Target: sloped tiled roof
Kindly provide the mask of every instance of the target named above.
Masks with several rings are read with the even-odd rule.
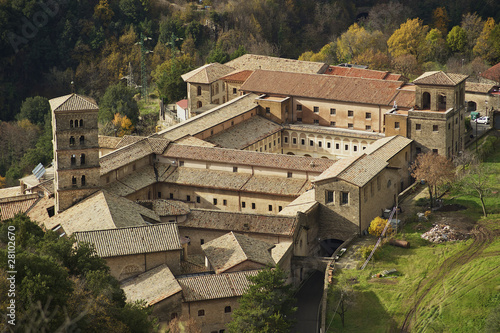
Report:
[[[271,234],[292,237],[298,222],[296,217],[245,213],[239,212],[231,212],[218,210],[198,209],[192,209],[185,222],[179,223],[179,228],[194,228],[218,230],[254,233]]]
[[[152,210],[160,216],[178,216],[185,215],[189,214],[191,210],[187,204],[178,200],[173,200],[158,199],[154,200],[140,200],[136,202]]]
[[[193,146],[216,147],[213,143],[199,139],[193,136],[189,135],[175,141],[176,144],[192,146]]]
[[[389,163],[377,157],[370,155],[363,154],[357,157],[344,159],[343,164],[335,165],[329,173],[322,174],[313,181],[315,182],[327,179],[334,178],[348,182],[357,186],[362,187],[385,168]],[[345,168],[341,168],[342,165]]]
[[[251,94],[247,94],[236,98],[214,108],[180,123],[169,127],[155,134],[154,137],[162,137],[174,141],[179,139],[188,135],[195,135],[211,128],[223,122],[225,122],[240,115],[248,112],[258,107],[255,101],[257,95]]]
[[[412,140],[402,136],[397,135],[380,139],[376,141],[372,144],[368,146],[364,152],[365,154],[374,156],[384,161],[388,161],[394,156],[407,146],[412,142]]]
[[[0,198],[0,221],[3,221],[7,219],[13,218],[16,214],[21,213],[26,213],[35,203],[39,201],[40,197],[37,193],[34,194],[20,195],[12,197]]]
[[[117,149],[131,145],[137,143],[141,141],[145,141],[149,143],[153,152],[157,154],[161,154],[165,149],[168,145],[170,141],[163,138],[157,137],[147,137],[137,136],[125,135],[121,140],[116,146],[116,150]]]
[[[405,83],[400,81],[391,81],[327,75],[294,73],[270,71],[257,70],[249,77],[241,87],[241,91],[252,92],[258,94],[271,94],[275,95],[303,97],[357,103],[381,105],[390,105],[398,93],[397,89]]]
[[[73,111],[86,110],[84,111],[93,110],[97,110],[99,109],[96,103],[92,98],[79,95],[75,94],[71,94],[59,97],[49,100],[49,103],[53,112],[66,111]]]
[[[131,279],[129,279],[121,283],[121,287],[124,291],[128,302],[133,302],[141,300],[146,301],[148,306],[153,305],[183,290],[166,264],[164,264],[143,273]]]
[[[468,82],[467,80],[465,87],[466,94],[470,92],[475,93],[479,93],[486,94],[490,92],[495,86],[496,85],[490,84],[478,83],[472,82]]]
[[[272,258],[270,250],[274,245],[266,242],[254,239],[254,238],[231,232],[202,245],[202,249],[217,274],[220,274],[248,260],[257,263],[264,265],[270,265],[274,266],[275,262]]]
[[[223,76],[233,71],[234,69],[225,65],[222,65],[218,63],[210,63],[196,69],[185,74],[181,75],[182,79],[186,82],[193,83],[197,83],[208,84],[213,82],[217,80]]]
[[[187,109],[188,107],[188,101],[187,99],[183,99],[179,101],[175,104],[178,106],[183,109]]]
[[[271,176],[253,175],[248,181],[241,189],[243,191],[261,193],[272,193],[276,195],[297,196],[306,191],[310,187],[310,183],[307,179],[293,178],[277,177]]]
[[[123,138],[118,137],[106,136],[100,135],[99,134],[98,139],[99,148],[111,148],[115,149],[122,139]]]
[[[118,256],[180,250],[181,248],[177,226],[175,223],[162,223],[143,226],[89,231],[75,232],[74,235],[78,242],[85,242],[94,244],[96,252],[99,256],[104,258]]]
[[[351,67],[337,66],[329,66],[329,67],[324,74],[351,77],[367,78],[385,80],[403,81],[403,76],[400,74],[394,74],[390,72],[386,71],[371,70],[367,69]]]
[[[487,79],[497,82],[500,82],[500,63],[497,63],[497,64],[491,67],[487,70],[481,73],[480,76]]]
[[[253,72],[252,70],[240,70],[233,72],[221,78],[221,80],[228,81],[244,82]]]
[[[242,149],[247,147],[258,141],[259,141],[281,130],[282,126],[261,116],[254,116],[234,126],[207,139],[210,142],[224,148],[238,149]]]
[[[463,81],[467,79],[468,75],[459,74],[453,73],[447,73],[440,71],[430,71],[432,72],[427,72],[423,74],[413,81],[414,84],[437,85],[450,86],[454,86]]]
[[[296,216],[298,211],[299,212],[305,213],[315,206],[319,203],[315,200],[315,188],[307,191],[303,193],[298,197],[282,209],[279,213],[279,215],[287,216]]]
[[[332,160],[292,155],[265,153],[250,151],[207,147],[185,146],[173,144],[168,148],[163,155],[167,157],[182,159],[187,159],[226,163],[231,163],[235,165],[248,165],[290,170],[303,171],[321,173],[336,162]]]
[[[251,283],[247,278],[249,276],[256,276],[260,272],[256,269],[251,271],[246,271],[231,273],[204,275],[193,277],[179,278],[178,281],[182,289],[184,301],[189,302],[200,301],[241,296],[247,290]]]
[[[251,54],[246,54],[224,64],[237,70],[256,70],[260,69],[265,70],[272,70],[296,73],[324,73],[328,67],[327,64],[320,62],[313,62],[267,56]]]
[[[85,231],[120,228],[145,225],[144,216],[149,219],[160,222],[159,216],[151,210],[137,204],[130,200],[112,194],[105,191],[99,191],[81,202],[52,217],[45,225],[50,229],[60,224],[68,235],[78,231]]]

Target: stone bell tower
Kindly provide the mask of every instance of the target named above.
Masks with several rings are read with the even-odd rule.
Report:
[[[55,210],[58,214],[99,189],[100,174],[98,136],[98,107],[93,99],[75,94],[71,94],[49,100],[52,112],[52,123],[54,155],[54,169],[55,175],[54,186],[56,203]]]

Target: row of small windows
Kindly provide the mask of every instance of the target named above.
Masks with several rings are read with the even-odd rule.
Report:
[[[292,138],[292,144],[295,145],[297,144],[297,138]],[[340,149],[340,143],[335,143],[335,149],[338,150]],[[313,147],[314,145],[314,140],[309,140],[309,146]],[[322,149],[323,143],[322,141],[318,141],[318,147]],[[330,149],[331,147],[331,142],[326,142],[326,148]],[[306,145],[306,139],[301,139],[301,145]],[[359,146],[355,145],[353,147],[353,151],[358,151],[358,147]],[[349,144],[345,144],[344,147],[345,150],[349,150]],[[284,137],[284,143],[288,143],[288,137]],[[363,146],[362,149],[366,149],[366,146]]]
[[[224,310],[225,313],[231,313],[232,311],[232,310],[231,306],[226,306]],[[200,309],[199,311],[198,309],[198,316],[205,316],[205,312],[204,309]]]
[[[336,108],[330,108],[330,115],[336,115]],[[371,119],[371,112],[365,112],[365,119]],[[319,107],[317,106],[313,106],[313,112],[315,113],[319,113]],[[298,111],[302,111],[302,106],[301,104],[297,104],[296,106],[296,110]],[[354,113],[354,111],[352,110],[348,110],[348,117],[353,117]],[[267,112],[267,107],[266,110]]]
[[[75,145],[76,139],[75,141],[75,137],[71,136],[69,140],[69,144],[72,146]],[[79,137],[79,141],[80,145],[84,145],[85,143],[85,138],[83,135]]]
[[[340,205],[345,205],[349,204],[349,192],[342,192],[344,191],[340,192]],[[333,191],[329,191],[327,190],[325,194],[326,194],[325,201],[327,203],[334,203],[334,196],[335,192]]]
[[[78,120],[78,119],[76,120],[70,120],[70,128],[76,127],[74,128],[83,127],[83,119]]]
[[[80,179],[81,181],[81,186],[85,186],[86,184],[86,179],[85,175],[82,175]],[[72,178],[72,187],[77,187],[77,179],[74,175]]]

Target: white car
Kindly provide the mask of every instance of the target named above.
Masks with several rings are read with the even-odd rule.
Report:
[[[475,122],[479,124],[489,124],[490,122],[490,117],[486,116],[482,116],[482,117],[477,118],[473,120]]]

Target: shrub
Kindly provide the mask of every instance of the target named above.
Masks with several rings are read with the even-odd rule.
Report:
[[[421,207],[423,207],[429,205],[429,199],[427,198],[420,198],[416,200],[415,205]]]
[[[380,217],[377,217],[371,221],[368,231],[370,234],[376,236],[380,236],[387,223],[387,219],[384,219]],[[392,229],[390,225],[387,230],[387,234],[392,232]]]

